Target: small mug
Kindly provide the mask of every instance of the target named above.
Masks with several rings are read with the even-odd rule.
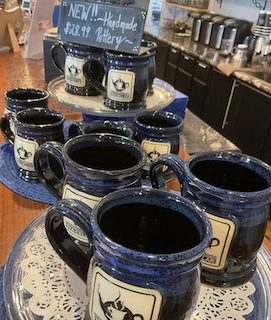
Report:
[[[141,186],[141,177],[143,168],[146,162],[146,154],[143,148],[136,142],[128,138],[112,134],[97,133],[83,135],[72,138],[65,145],[55,142],[47,142],[40,146],[35,155],[34,163],[36,172],[39,179],[54,196],[59,199],[64,198],[77,199],[82,201],[91,208],[102,199],[103,196],[115,190]],[[70,234],[83,245],[87,243],[87,239],[80,229],[70,221],[65,221],[66,226]]]
[[[188,200],[175,193],[152,189],[133,188],[113,192],[106,196],[91,210],[79,201],[64,199],[49,209],[45,223],[45,227],[48,238],[53,247],[60,256],[87,284],[87,293],[89,301],[86,313],[86,319],[109,319],[170,320],[183,319],[192,312],[197,300],[200,283],[200,271],[199,264],[202,257],[211,240],[211,226],[207,216],[201,209]],[[87,251],[80,250],[66,232],[63,222],[65,218],[71,219],[83,229],[89,240],[89,246]]]
[[[145,99],[147,94],[148,86],[148,65],[149,61],[147,55],[135,56],[128,55],[106,51],[105,54],[98,57],[90,57],[84,65],[83,68],[85,76],[89,81],[104,97],[104,104],[112,109],[123,110],[146,108]],[[105,87],[93,72],[89,72],[91,64],[96,61],[98,62],[104,67],[105,81]]]
[[[227,151],[220,152],[210,152],[194,154],[186,162],[176,155],[161,155],[152,165],[150,171],[151,180],[154,187],[163,186],[161,174],[161,166],[169,166],[176,175],[182,185],[182,194],[203,207],[207,212],[213,226],[213,238],[209,247],[206,251],[202,264],[202,282],[212,285],[223,287],[239,286],[249,280],[256,270],[256,260],[257,252],[263,240],[268,219],[271,193],[271,167],[260,160],[248,155]]]
[[[141,113],[135,117],[134,128],[135,131],[134,138],[137,142],[139,142],[146,151],[148,156],[146,165],[144,168],[144,176],[148,175],[151,163],[160,155],[163,154],[173,153],[178,154],[180,147],[180,133],[182,129],[183,124],[183,120],[178,116],[172,113],[164,111],[157,111],[153,112],[145,112]],[[170,170],[165,170],[164,174],[169,179],[171,175]]]
[[[7,120],[1,123],[1,129],[4,136],[10,143],[14,145],[14,154],[18,169],[18,173],[19,177],[26,181],[34,182],[38,181],[35,171],[34,164],[34,155],[39,146],[44,142],[53,140],[55,141],[64,142],[64,132],[63,134],[64,117],[62,113],[44,108],[31,108],[19,112],[13,117],[14,121],[15,138],[8,120],[12,116],[6,113],[5,118]]]
[[[45,91],[47,90],[32,88],[14,88],[5,92],[4,98],[6,103],[5,110],[5,114],[9,114],[16,115],[17,112],[30,108],[39,107],[47,108],[48,106],[49,92]],[[3,116],[0,121],[0,126],[2,126],[2,122],[9,121],[10,123],[10,129],[14,134],[14,122],[12,116],[8,120]],[[4,124],[5,126],[8,124]]]
[[[102,49],[95,48],[72,43],[66,43],[58,43],[53,46],[51,52],[52,57],[54,65],[65,75],[66,86],[65,89],[68,93],[84,96],[93,96],[98,95],[101,93],[95,89],[84,75],[83,70],[83,65],[88,57],[99,57],[103,53]],[[89,65],[87,71],[95,76],[96,80],[101,82],[103,79],[103,68],[98,64],[95,61]],[[64,66],[61,62],[59,58],[59,50],[63,50],[66,56]]]
[[[100,120],[96,120],[89,123],[80,122],[74,123],[69,127],[69,135],[70,137],[74,137],[79,135],[93,133],[108,133],[120,135],[128,138],[132,139],[134,134],[131,124],[125,121],[117,121],[103,120],[105,121]]]

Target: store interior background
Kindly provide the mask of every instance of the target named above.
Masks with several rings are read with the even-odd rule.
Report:
[[[251,21],[257,21],[258,16],[259,12],[259,8],[254,5],[254,0],[237,0],[239,1],[233,0],[209,0],[209,11],[215,13],[236,18],[243,19]],[[163,0],[150,0],[148,19],[150,22],[151,16],[151,12],[159,8],[163,8],[162,4]],[[271,10],[271,2],[268,2],[265,10]],[[255,1],[261,5],[264,5],[264,0]],[[222,1],[221,3],[220,5],[220,1]]]

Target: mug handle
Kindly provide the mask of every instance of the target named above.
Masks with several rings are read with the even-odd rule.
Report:
[[[93,234],[89,217],[91,213],[91,209],[81,201],[70,199],[62,199],[55,205],[49,208],[45,220],[45,230],[50,243],[57,253],[70,268],[85,282],[87,281],[87,276],[89,264],[93,254],[92,235]],[[84,231],[88,239],[88,246],[85,251],[79,247],[68,233],[64,225],[63,218],[65,217],[70,219]]]
[[[83,65],[83,72],[85,77],[93,87],[97,90],[104,96],[106,96],[106,90],[104,86],[100,82],[95,79],[95,75],[89,72],[90,68],[91,62],[96,62],[100,63],[103,67],[106,74],[105,65],[105,58],[100,56],[92,56],[87,59]]]
[[[13,146],[14,144],[15,138],[14,134],[11,129],[10,126],[10,120],[12,117],[13,116],[12,113],[8,113],[3,115],[0,121],[0,128],[2,133],[6,140],[10,142]]]
[[[68,135],[69,139],[83,134],[83,128],[85,124],[82,122],[74,122],[70,124],[68,131]]]
[[[56,43],[51,49],[51,54],[54,66],[58,69],[63,73],[65,73],[65,67],[59,62],[58,55],[59,49],[62,49],[67,55],[67,52],[62,43]]]
[[[57,199],[61,199],[62,195],[63,185],[63,179],[65,175],[64,163],[63,150],[63,146],[60,142],[52,141],[48,141],[39,146],[34,156],[34,161],[35,171],[40,182],[42,182],[45,186]],[[60,166],[52,168],[49,161],[50,158],[54,160]],[[60,167],[60,171],[58,170]]]
[[[182,184],[185,179],[185,172],[186,162],[177,155],[173,154],[169,153],[171,154],[165,154],[158,156],[156,160],[151,164],[150,171],[150,178],[153,188],[166,188],[166,184],[163,177],[163,173],[162,169],[164,165],[168,166],[173,172],[176,176],[180,184]]]

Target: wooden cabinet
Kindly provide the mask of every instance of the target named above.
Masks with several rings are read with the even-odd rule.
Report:
[[[225,125],[224,135],[240,148],[243,153],[249,154],[262,159],[268,159],[268,142],[270,133],[271,119],[271,96],[244,83],[238,82],[234,91]]]
[[[176,75],[175,88],[181,92],[189,96],[190,96],[191,90],[194,71],[195,67],[196,59],[193,57],[184,53],[180,53],[177,73]]]
[[[210,66],[200,61],[196,61],[194,75],[191,88],[189,104],[188,103],[188,108],[194,113],[200,117],[201,117],[202,110],[207,90],[207,85],[209,77],[210,68],[212,68]]]
[[[206,94],[206,95],[201,114],[202,121],[203,120],[217,131],[223,134],[223,122],[226,114],[228,103],[230,102],[231,94],[234,89],[233,87],[234,83],[234,79],[223,74],[213,67],[210,72]]]
[[[159,40],[149,35],[146,35],[145,33],[144,38],[146,40],[147,40],[155,42],[157,44],[156,55],[156,77],[163,80],[165,79],[166,70],[167,66],[167,59],[168,55],[169,47],[166,43]]]
[[[165,81],[166,81],[175,87],[176,85],[176,77],[178,68],[179,54],[179,50],[175,49],[177,48],[170,47],[168,52],[167,65],[165,77]]]

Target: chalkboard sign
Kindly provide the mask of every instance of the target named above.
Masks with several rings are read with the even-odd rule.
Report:
[[[127,5],[118,5],[95,1],[89,1],[63,0],[61,4],[61,8],[58,28],[58,32],[60,40],[106,49],[133,54],[138,54],[143,34],[145,20],[146,18],[149,0],[135,0],[133,4]]]

